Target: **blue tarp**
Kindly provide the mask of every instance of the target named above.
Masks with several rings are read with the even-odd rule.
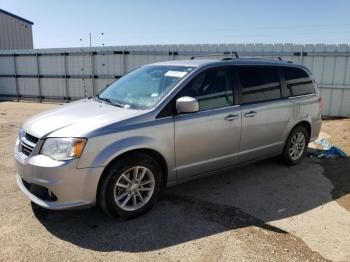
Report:
[[[319,138],[314,141],[314,142],[319,145],[321,145],[324,150],[317,154],[312,154],[319,158],[330,158],[343,157],[347,157],[346,153],[344,152],[339,148],[335,146],[331,146],[329,142],[326,138]]]

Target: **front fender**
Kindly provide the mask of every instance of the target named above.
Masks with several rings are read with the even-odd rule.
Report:
[[[125,138],[121,140],[117,141],[112,144],[108,146],[98,154],[92,163],[92,165],[97,166],[106,166],[114,159],[118,156],[126,152],[131,151],[137,149],[151,149],[156,151],[159,152],[159,148],[155,148],[149,145],[155,144],[153,143],[156,141],[152,141],[152,139],[148,137],[143,136],[139,136],[137,137]]]
[[[100,147],[100,150],[95,151],[97,154],[91,157],[87,156],[83,156],[80,160],[78,164],[78,168],[95,167],[103,167],[107,166],[110,162],[118,156],[126,152],[137,149],[150,149],[158,152],[162,155],[162,149],[152,145],[156,144],[155,143],[154,139],[146,136],[137,136],[135,137],[124,138],[113,142],[107,145],[103,148]],[[98,146],[91,145],[92,148],[96,148]]]
[[[123,153],[138,149],[148,149],[158,152],[164,159],[167,166],[169,179],[176,176],[175,165],[174,140],[174,124],[172,118],[165,118],[163,119],[158,119],[136,127],[135,126],[129,127],[118,132],[111,131],[98,135],[88,137],[88,141],[85,147],[82,155],[78,163],[78,168],[99,167],[105,167],[114,159]]]

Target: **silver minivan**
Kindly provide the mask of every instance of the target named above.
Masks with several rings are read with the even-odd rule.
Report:
[[[25,122],[19,133],[15,148],[15,156],[17,167],[17,184],[31,201],[44,208],[55,210],[99,205],[108,215],[128,218],[141,214],[152,206],[163,188],[239,165],[277,156],[288,165],[298,164],[306,154],[308,143],[317,138],[321,125],[322,100],[308,69],[303,66],[289,62],[252,59],[226,59],[220,60],[191,60],[162,62],[143,66],[127,74],[94,97],[70,103],[32,117]]]

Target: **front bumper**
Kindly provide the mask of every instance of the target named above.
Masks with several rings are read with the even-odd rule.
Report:
[[[96,195],[99,179],[103,171],[103,167],[77,169],[78,159],[66,161],[57,161],[43,155],[37,155],[29,157],[20,152],[15,152],[15,156],[17,171],[16,179],[19,187],[29,198],[33,202],[40,206],[48,209],[57,210],[90,206],[96,204]],[[52,198],[43,197],[34,193],[30,189],[31,185],[38,186],[46,190]]]

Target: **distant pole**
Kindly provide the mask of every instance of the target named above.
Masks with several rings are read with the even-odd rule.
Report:
[[[92,34],[90,31],[89,36],[89,45],[91,49],[92,46]],[[102,46],[104,46],[103,39],[102,38],[104,35],[104,33],[102,32],[98,34],[102,35],[101,36],[102,42]],[[82,39],[81,40],[82,42]]]
[[[105,33],[101,32],[101,36],[105,36],[104,35],[104,34]],[[102,46],[104,46],[104,43],[102,43]],[[102,38],[103,37],[101,37],[101,38]],[[102,40],[103,42],[103,39]]]

